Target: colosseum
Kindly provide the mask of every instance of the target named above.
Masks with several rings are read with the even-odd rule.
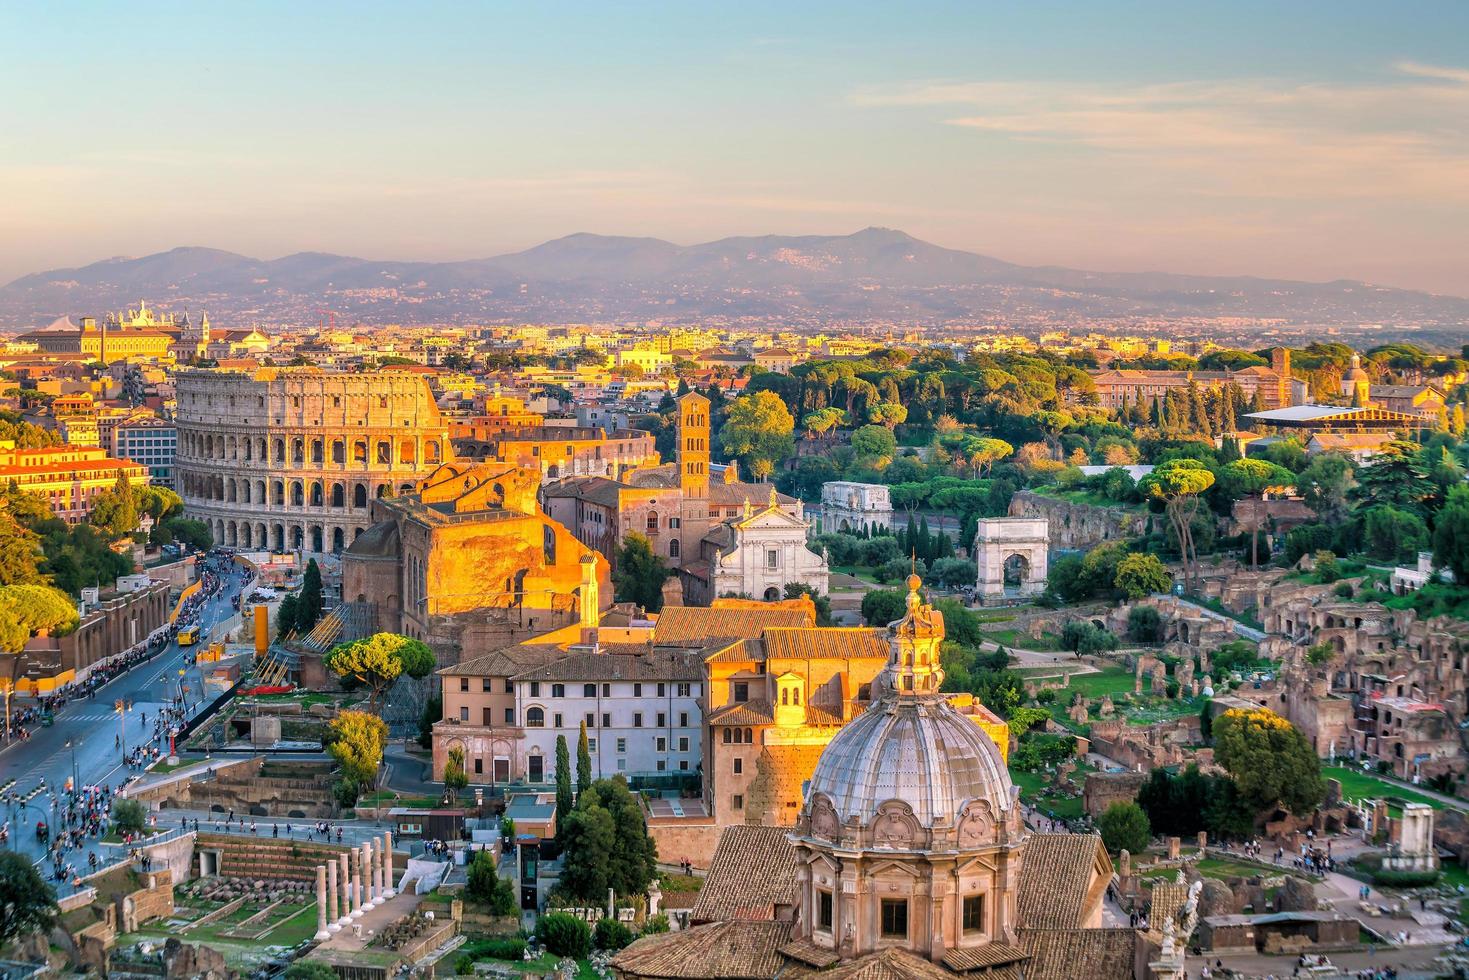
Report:
[[[334,372],[311,368],[263,368],[251,373],[198,369],[177,374],[177,482],[188,515],[207,522],[219,544],[232,547],[339,553],[370,525],[370,500],[410,490],[422,475],[453,456],[448,430],[426,383],[417,376],[396,372]]]

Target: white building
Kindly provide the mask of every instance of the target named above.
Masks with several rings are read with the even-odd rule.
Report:
[[[554,781],[557,735],[564,736],[574,766],[581,724],[585,721],[594,778],[663,776],[696,773],[701,756],[703,651],[649,648],[639,645],[570,652],[564,657],[514,676],[515,713],[525,737],[519,749],[529,783]]]
[[[769,600],[783,598],[785,585],[793,583],[805,584],[818,594],[827,595],[829,587],[829,566],[825,557],[812,551],[807,544],[810,524],[783,510],[772,492],[771,502],[761,510],[755,512],[746,499],[743,517],[728,520],[712,529],[701,542],[702,558],[710,564],[710,579],[715,597],[734,595]]]
[[[177,428],[173,423],[156,417],[134,419],[118,424],[113,431],[113,457],[127,459],[147,467],[152,485],[175,488],[175,457],[178,443]]]
[[[891,530],[893,525],[893,511],[888,486],[844,481],[834,481],[823,484],[821,507],[821,530],[826,533],[859,531],[863,528]]]

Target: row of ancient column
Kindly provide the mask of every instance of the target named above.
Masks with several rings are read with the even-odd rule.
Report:
[[[380,838],[370,839],[341,853],[337,859],[316,868],[317,885],[318,929],[314,939],[325,940],[351,922],[394,896],[391,832],[384,832]]]

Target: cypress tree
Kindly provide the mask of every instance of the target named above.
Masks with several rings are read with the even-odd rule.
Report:
[[[558,822],[557,837],[558,844],[563,840],[563,828],[574,807],[574,798],[572,786],[572,776],[568,745],[564,735],[558,734],[555,753],[556,775],[556,806]]]
[[[309,560],[303,579],[303,584],[298,602],[295,627],[301,633],[309,632],[319,620],[323,608],[322,579],[318,564],[314,558]]]
[[[927,562],[931,562],[933,555],[932,551],[934,547],[926,515],[921,520],[915,549],[918,557]]]
[[[578,796],[586,790],[592,783],[592,768],[586,724],[584,719],[581,723],[578,742],[576,767],[577,773],[577,792]]]

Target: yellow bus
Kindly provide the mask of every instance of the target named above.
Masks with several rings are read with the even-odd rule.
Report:
[[[180,647],[196,645],[207,638],[207,632],[198,626],[193,626],[180,630],[177,641]]]

